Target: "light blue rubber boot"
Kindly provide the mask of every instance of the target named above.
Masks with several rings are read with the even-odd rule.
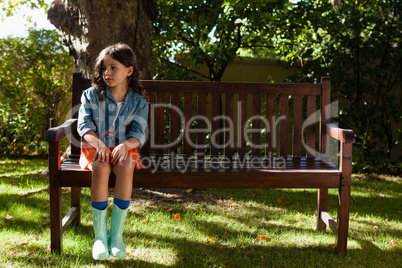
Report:
[[[92,255],[93,259],[97,260],[101,260],[109,258],[109,255],[107,239],[107,228],[108,224],[107,215],[107,209],[101,210],[96,209],[92,207],[93,219],[93,224],[95,235],[95,239],[92,251]]]
[[[126,216],[127,216],[128,208],[124,209],[119,208],[116,204],[113,207],[111,225],[109,234],[110,248],[110,255],[117,258],[126,258],[126,253],[125,246],[124,246],[122,234],[123,234],[124,224]]]

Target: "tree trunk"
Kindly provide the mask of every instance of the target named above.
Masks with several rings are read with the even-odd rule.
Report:
[[[63,35],[63,42],[70,48],[70,54],[74,57],[77,70],[83,73],[85,77],[90,78],[96,58],[100,51],[107,46],[120,42],[126,43],[132,47],[137,57],[142,79],[152,79],[152,64],[151,45],[152,21],[157,17],[157,7],[156,0],[85,0],[56,0],[52,2],[48,12],[48,19]]]

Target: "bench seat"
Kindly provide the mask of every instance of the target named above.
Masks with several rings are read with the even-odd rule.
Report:
[[[286,168],[255,168],[248,166],[244,162],[242,167],[238,165],[215,168],[217,162],[209,163],[208,158],[200,161],[197,166],[193,163],[197,160],[193,157],[182,157],[181,160],[186,162],[191,160],[192,164],[185,170],[183,165],[174,163],[173,168],[166,168],[160,169],[152,168],[148,168],[137,171],[134,178],[133,187],[172,188],[203,188],[207,184],[212,188],[318,188],[338,188],[340,183],[341,173],[337,167],[331,163],[325,163],[317,158],[307,158],[295,159],[290,157],[286,159]],[[61,165],[61,169],[59,175],[60,186],[65,187],[72,187],[76,186],[85,187],[90,187],[91,183],[91,171],[83,171],[80,167],[76,158],[70,158]],[[167,167],[171,166],[169,158],[165,157],[163,161]],[[294,180],[283,180],[283,177],[293,176]],[[110,186],[113,187],[114,183],[113,175],[110,181]],[[239,160],[241,166],[243,160]],[[77,172],[81,175],[76,176]]]

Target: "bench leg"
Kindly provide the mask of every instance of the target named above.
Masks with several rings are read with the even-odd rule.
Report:
[[[323,211],[327,211],[328,197],[328,189],[324,188],[320,189],[318,189],[317,204],[317,231],[324,233],[326,232],[326,225],[324,221],[322,220],[321,216],[321,212]]]
[[[62,196],[61,189],[58,182],[58,173],[60,169],[61,164],[60,159],[60,142],[49,142],[49,181],[50,221],[50,227],[51,253],[55,252],[60,253],[62,250]]]
[[[51,185],[50,188],[50,225],[51,247],[52,252],[60,253],[62,250],[62,199],[61,188],[57,186]]]
[[[77,215],[74,219],[72,223],[73,225],[78,226],[80,225],[80,217],[81,199],[81,187],[71,187],[71,207],[76,207],[77,209]]]
[[[338,199],[339,203],[338,210],[338,214],[337,223],[338,231],[336,241],[336,251],[337,255],[341,256],[345,256],[346,252],[347,245],[348,229],[349,222],[350,192],[350,188],[344,186],[339,190]]]
[[[338,215],[337,219],[338,231],[336,241],[336,254],[340,256],[346,256],[349,220],[351,185],[352,161],[352,143],[341,143],[340,165],[342,173],[341,181],[341,185],[339,189],[338,196]]]

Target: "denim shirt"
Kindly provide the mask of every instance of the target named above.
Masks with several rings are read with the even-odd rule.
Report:
[[[139,94],[135,92],[129,91],[126,95],[118,115],[116,115],[117,108],[117,104],[109,89],[107,90],[103,101],[99,101],[99,98],[101,91],[95,87],[90,87],[83,92],[81,99],[81,105],[79,110],[78,123],[78,132],[81,137],[92,129],[100,139],[110,148],[124,142],[131,137],[137,138],[140,143],[140,147],[145,143],[145,130],[147,125],[148,115],[148,104],[144,98]],[[115,137],[106,135],[106,132],[110,129],[111,125],[115,119]]]

